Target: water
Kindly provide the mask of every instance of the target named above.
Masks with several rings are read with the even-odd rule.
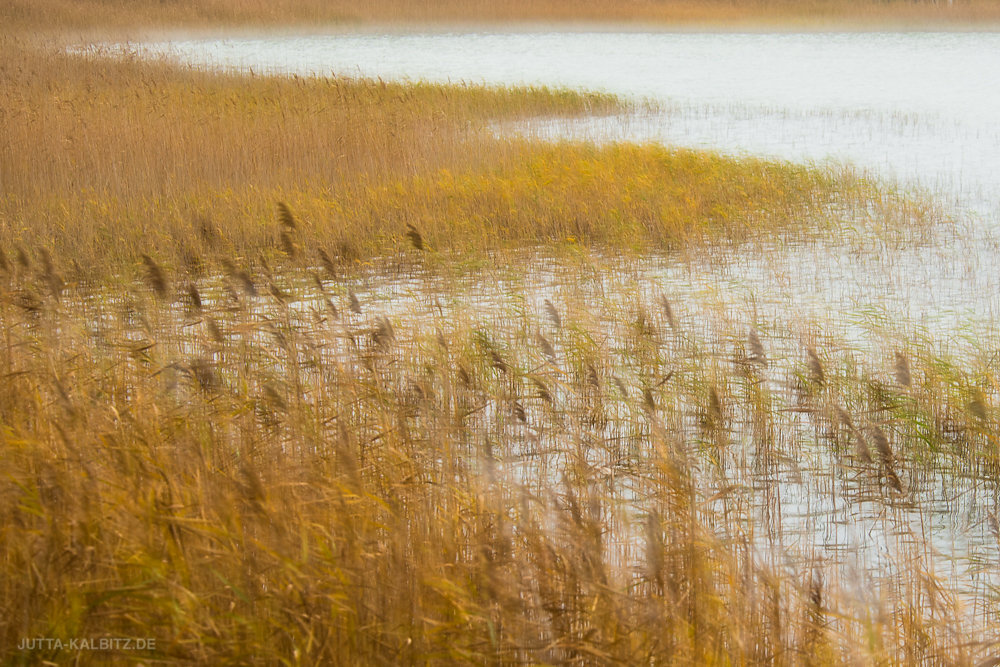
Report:
[[[651,295],[662,289],[669,293],[688,324],[720,339],[720,354],[729,354],[724,333],[763,325],[766,345],[785,345],[771,353],[790,369],[799,362],[805,337],[842,350],[856,350],[873,367],[891,358],[894,341],[917,339],[952,355],[964,346],[978,353],[1000,347],[995,320],[1000,311],[1000,88],[993,83],[1000,66],[1000,33],[737,34],[617,33],[612,32],[442,33],[421,34],[348,34],[188,40],[142,44],[140,50],[200,65],[285,73],[359,76],[430,81],[545,85],[604,91],[655,103],[656,110],[611,118],[536,121],[497,131],[597,140],[638,140],[808,161],[849,163],[881,178],[930,191],[959,221],[926,244],[894,247],[861,231],[807,245],[770,244],[693,260],[653,258],[634,269],[634,288]],[[992,486],[954,474],[946,483],[928,480],[918,507],[889,509],[890,523],[883,502],[853,495],[857,483],[833,473],[838,465],[806,426],[797,434],[797,416],[782,422],[789,442],[806,442],[802,464],[785,465],[780,476],[783,533],[790,554],[816,554],[841,564],[840,577],[860,581],[857,598],[872,594],[867,579],[854,577],[851,568],[890,572],[901,534],[933,536],[923,546],[938,573],[966,596],[972,614],[983,614],[984,592],[996,583],[997,568],[984,566],[995,544],[977,507],[991,503]],[[384,314],[403,320],[434,298],[434,281],[401,284],[386,277],[367,293],[387,295]],[[486,280],[453,293],[452,311],[485,318],[510,308],[508,291]],[[544,298],[556,298],[560,285],[536,270],[527,276],[533,286],[520,296],[537,313]]]

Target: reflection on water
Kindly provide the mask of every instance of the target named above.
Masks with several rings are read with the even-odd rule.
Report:
[[[671,453],[689,476],[703,520],[714,527],[721,541],[750,547],[755,561],[791,575],[807,563],[819,564],[829,588],[844,595],[845,612],[857,619],[872,605],[892,605],[919,571],[942,580],[964,605],[965,621],[978,628],[997,622],[989,597],[1000,581],[991,517],[999,510],[996,478],[981,474],[974,436],[961,426],[953,448],[945,425],[925,425],[923,411],[955,398],[934,395],[938,360],[963,358],[972,365],[994,356],[977,341],[949,341],[915,335],[908,322],[833,320],[819,331],[819,312],[790,319],[783,295],[728,283],[721,272],[714,283],[676,257],[650,258],[640,264],[586,254],[567,264],[530,255],[508,268],[448,275],[411,266],[393,273],[373,273],[350,282],[296,283],[279,281],[284,298],[238,296],[224,278],[203,282],[201,319],[211,317],[226,335],[222,342],[181,307],[153,329],[139,321],[120,331],[113,302],[95,300],[89,305],[92,337],[127,335],[135,347],[158,341],[161,365],[198,357],[210,363],[225,386],[228,373],[239,379],[246,358],[266,360],[267,378],[288,376],[283,359],[296,359],[296,380],[307,402],[318,401],[331,374],[342,384],[371,385],[405,403],[418,387],[424,399],[408,413],[419,433],[424,410],[433,415],[447,406],[434,403],[455,392],[467,414],[462,423],[473,451],[488,451],[477,473],[517,495],[548,499],[583,462],[605,513],[607,560],[628,570],[642,568],[642,523],[650,511],[649,458],[654,444],[671,443]],[[892,490],[883,463],[861,460],[838,408],[860,427],[878,422],[891,443],[902,491]],[[902,349],[909,354],[913,383],[904,387],[894,379],[893,354]],[[811,347],[823,360],[827,380],[810,384],[807,351]],[[767,364],[748,361],[747,331],[757,334]],[[371,340],[383,320],[392,323],[393,343],[382,348]],[[474,379],[463,390],[447,378],[460,367]],[[502,358],[503,371],[487,358],[482,339]],[[719,415],[713,419],[707,390],[718,391]],[[488,359],[479,371],[469,343]],[[775,276],[752,266],[745,273],[759,272],[762,285]],[[182,389],[165,383],[166,390],[185,400]],[[845,342],[855,329],[865,345]],[[1000,350],[1000,335],[993,333],[988,345]],[[586,363],[594,364],[594,378],[579,370]],[[930,449],[918,438],[928,435],[937,443]],[[279,332],[285,352],[273,354]],[[536,388],[545,386],[549,399],[541,400]],[[546,336],[551,354],[538,342]]]

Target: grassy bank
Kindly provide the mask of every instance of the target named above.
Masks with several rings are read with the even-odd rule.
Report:
[[[573,243],[651,251],[695,244],[807,233],[864,210],[899,221],[920,221],[921,211],[898,208],[901,199],[881,195],[874,184],[846,175],[788,164],[648,146],[551,145],[494,138],[489,124],[526,118],[620,112],[624,105],[609,96],[544,90],[406,85],[344,79],[306,79],[216,74],[130,60],[116,61],[37,51],[7,43],[0,81],[0,180],[0,258],[23,277],[53,271],[68,282],[126,274],[142,265],[144,254],[173,271],[200,274],[233,263],[275,262],[283,258],[314,267],[329,258],[338,264],[394,255],[409,246],[413,229],[433,252],[477,254],[525,245]],[[277,205],[287,204],[294,219],[279,225]]]
[[[1000,6],[989,0],[954,0],[950,2],[926,0],[753,0],[741,3],[730,0],[679,0],[611,2],[607,0],[544,0],[536,3],[523,0],[428,0],[417,2],[402,0],[375,0],[363,3],[340,0],[277,0],[271,1],[202,0],[183,4],[146,0],[134,2],[98,0],[6,0],[0,7],[0,23],[13,30],[126,30],[169,27],[296,25],[354,25],[366,23],[400,24],[456,22],[470,23],[524,21],[530,22],[647,24],[683,27],[713,26],[725,29],[773,27],[783,28],[878,27],[940,28],[949,26],[972,27],[1000,21]]]

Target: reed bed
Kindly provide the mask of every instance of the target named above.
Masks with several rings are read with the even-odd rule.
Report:
[[[494,124],[536,117],[620,112],[620,99],[547,90],[492,89],[211,73],[134,60],[73,56],[5,38],[0,89],[0,657],[11,663],[141,661],[236,664],[977,663],[996,651],[997,458],[992,348],[951,357],[930,341],[886,330],[882,350],[850,351],[809,329],[684,299],[637,268],[641,252],[678,262],[678,253],[825,237],[845,229],[913,232],[936,220],[934,207],[853,174],[651,146],[536,143],[495,138]],[[29,638],[155,637],[155,649],[125,654],[17,645]],[[938,523],[958,511],[971,527],[947,550]]]
[[[709,153],[630,145],[600,147],[581,143],[555,145],[498,139],[491,130],[498,123],[533,118],[622,112],[626,103],[606,95],[539,89],[494,89],[354,80],[211,73],[123,57],[77,56],[37,49],[9,40],[4,45],[0,124],[0,250],[36,266],[42,255],[53,257],[64,280],[100,279],[129,272],[148,254],[159,263],[196,272],[216,270],[235,258],[273,260],[286,250],[272,224],[276,202],[287,202],[296,213],[295,243],[314,264],[320,250],[336,262],[364,260],[392,253],[411,225],[417,228],[436,252],[479,253],[528,244],[579,243],[652,249],[811,232],[849,218],[890,220],[887,226],[921,225],[934,216],[911,206],[911,201],[859,176],[771,161],[727,158]]]
[[[466,270],[460,283],[414,264],[391,275],[338,278],[283,268],[193,281],[148,262],[144,285],[26,301],[18,298],[19,278],[5,273],[0,393],[3,520],[0,635],[6,661],[101,661],[107,653],[12,650],[23,637],[155,637],[157,650],[132,657],[163,662],[412,663],[977,663],[996,644],[996,393],[986,359],[943,357],[924,341],[886,340],[895,353],[846,354],[823,339],[755,321],[751,311],[719,315],[675,298],[654,279],[583,255],[575,266]],[[942,556],[944,534],[926,536],[940,517],[959,511],[977,528],[951,560]],[[830,538],[839,521],[859,529],[852,538]]]

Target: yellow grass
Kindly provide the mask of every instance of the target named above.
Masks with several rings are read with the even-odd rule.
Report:
[[[936,465],[993,472],[998,462],[987,432],[988,402],[966,408],[968,390],[988,377],[924,354],[910,353],[913,387],[887,386],[860,370],[857,355],[822,349],[782,369],[704,353],[724,331],[704,332],[695,304],[675,301],[669,318],[658,296],[629,289],[627,263],[559,273],[547,307],[529,307],[537,287],[509,288],[486,309],[476,304],[533,272],[530,266],[461,276],[467,290],[429,273],[420,287],[393,287],[389,301],[377,296],[390,277],[369,289],[358,279],[303,284],[298,271],[258,273],[256,297],[234,276],[162,287],[151,267],[149,286],[95,290],[82,299],[17,292],[0,302],[0,660],[91,664],[131,659],[173,663],[381,664],[385,663],[866,664],[945,660],[967,665],[988,654],[988,645],[969,643],[961,604],[936,582],[922,538],[913,534],[907,507],[920,498],[919,479]],[[899,536],[892,555],[895,577],[861,600],[834,564],[795,550],[812,530],[759,525],[760,507],[781,504],[780,480],[804,469],[838,487],[838,503],[872,511]],[[100,652],[18,644],[31,638],[153,638],[156,650]],[[855,433],[877,417],[885,426],[896,456],[864,462],[855,455]],[[783,337],[762,335],[758,343],[773,360]],[[816,449],[838,459],[837,465],[812,467]],[[905,496],[885,482],[889,471],[905,480]],[[809,457],[803,431],[816,433]]]
[[[873,186],[855,178],[787,164],[644,146],[551,145],[496,139],[488,124],[528,117],[621,111],[621,103],[608,96],[557,91],[391,84],[343,79],[311,79],[215,74],[135,61],[75,57],[7,43],[0,82],[0,221],[0,252],[24,257],[35,268],[43,254],[53,258],[63,279],[72,280],[126,273],[147,254],[174,270],[199,272],[234,261],[273,260],[284,252],[276,206],[285,201],[297,219],[293,241],[305,263],[317,265],[320,251],[346,261],[390,256],[406,246],[407,225],[417,228],[436,252],[485,252],[496,248],[556,242],[656,250],[712,240],[736,240],[809,231],[828,223],[833,206],[841,212],[878,195]]]
[[[215,25],[295,25],[378,23],[505,22],[589,22],[731,27],[797,26],[818,28],[845,25],[878,27],[888,25],[917,27],[976,26],[1000,20],[1000,5],[992,0],[732,0],[553,0],[530,1],[526,0],[370,0],[364,3],[345,0],[200,0],[185,3],[163,2],[156,0],[6,0],[0,6],[0,23],[11,29],[98,29],[102,30]]]
[[[746,509],[777,464],[799,457],[800,414],[783,408],[794,401],[840,453],[847,428],[829,416],[842,403],[858,421],[886,409],[864,381],[828,363],[825,386],[797,365],[779,381],[796,396],[771,397],[756,364],[705,352],[713,341],[675,321],[660,300],[612,284],[574,293],[597,266],[560,281],[571,296],[534,313],[530,286],[481,317],[462,306],[477,299],[449,282],[470,279],[450,258],[482,258],[502,247],[523,260],[525,246],[650,250],[805,234],[888,214],[890,225],[923,220],[923,212],[857,178],[793,165],[648,146],[550,145],[494,138],[489,124],[538,116],[617,112],[622,103],[602,95],[214,74],[140,62],[72,57],[7,38],[0,49],[0,661],[99,663],[108,659],[211,664],[639,664],[856,663],[985,657],[984,648],[964,644],[959,603],[935,590],[915,540],[901,539],[900,575],[868,613],[824,575],[824,563],[805,557],[786,566],[762,560],[748,540],[757,529]],[[983,425],[988,405],[964,406],[979,375],[930,376],[934,360],[924,359],[925,387],[913,390],[913,414],[968,435],[953,453],[967,466],[992,464]],[[41,25],[51,10],[64,22],[190,19],[172,4],[35,6],[8,1],[0,14],[22,25]],[[149,637],[157,648],[128,654],[15,647],[29,638]],[[402,257],[379,267],[422,268],[423,292],[403,305],[376,301],[384,274],[372,276],[363,260]],[[871,495],[892,515],[895,498],[883,479],[916,466],[903,450],[899,459],[854,466],[854,491]],[[274,4],[210,5],[195,19],[264,19]],[[527,269],[473,276],[483,286],[518,283]],[[908,442],[903,408],[896,407],[892,445]],[[749,469],[736,442],[750,442],[764,469]],[[943,428],[933,433],[933,452],[951,444]]]

